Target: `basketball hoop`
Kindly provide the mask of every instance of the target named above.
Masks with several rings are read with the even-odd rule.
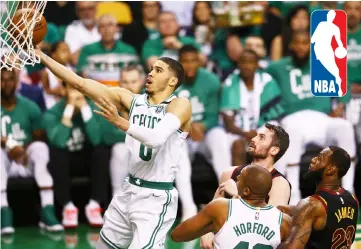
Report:
[[[36,23],[40,21],[46,5],[46,1],[1,1],[0,6],[1,19],[0,26],[0,53],[1,57],[0,62],[1,69],[5,68],[9,70],[15,68],[20,70],[26,66],[24,65],[33,65],[36,63],[40,63],[40,59],[35,53],[35,49],[33,43],[33,30]],[[13,16],[18,9],[30,9],[34,11],[35,15],[24,14],[19,22],[13,23]]]

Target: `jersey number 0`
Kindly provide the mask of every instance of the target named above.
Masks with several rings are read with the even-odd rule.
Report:
[[[145,145],[141,144],[140,143],[139,157],[144,161],[150,161],[150,160],[152,156],[152,150],[151,148],[147,148]]]

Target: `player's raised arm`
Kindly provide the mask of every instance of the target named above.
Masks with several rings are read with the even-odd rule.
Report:
[[[89,79],[85,79],[79,76],[71,70],[52,59],[39,50],[36,50],[36,52],[40,57],[42,63],[53,73],[59,78],[79,91],[93,100],[97,101],[96,100],[101,97],[108,99],[112,103],[120,110],[122,104],[126,109],[129,109],[131,102],[133,98],[133,94],[129,91],[125,89],[121,88],[110,88],[96,81]]]
[[[304,249],[308,241],[312,231],[314,228],[314,224],[317,219],[323,215],[326,215],[325,210],[321,203],[316,198],[310,197],[300,201],[297,206],[297,214],[293,218],[293,222],[289,237],[282,243],[276,249]]]

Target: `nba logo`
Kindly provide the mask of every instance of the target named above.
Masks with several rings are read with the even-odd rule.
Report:
[[[347,17],[345,12],[341,10],[317,10],[312,12],[311,17],[311,90],[314,96],[321,97],[341,97],[345,95],[347,91]]]

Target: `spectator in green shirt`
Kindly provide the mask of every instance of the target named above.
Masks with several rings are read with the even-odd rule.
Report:
[[[64,227],[78,227],[78,210],[71,200],[71,169],[75,167],[89,167],[90,177],[92,185],[91,198],[85,209],[85,214],[91,226],[101,226],[103,222],[100,210],[100,205],[106,201],[107,191],[108,171],[109,157],[110,151],[105,147],[100,146],[102,135],[99,122],[99,118],[91,111],[95,108],[94,104],[78,91],[66,85],[66,97],[63,98],[44,114],[44,123],[50,146],[50,161],[48,166],[54,180],[54,187],[56,199],[63,208],[63,222]]]
[[[178,34],[180,27],[176,19],[175,15],[171,12],[162,12],[158,18],[158,30],[160,34],[159,38],[153,39],[149,39],[144,43],[142,51],[142,60],[145,65],[149,68],[158,58],[164,56],[169,57],[174,59],[178,59],[178,51],[183,45],[190,44],[196,47],[198,52],[200,50],[200,46],[193,38],[186,36],[179,36]],[[203,60],[205,58],[203,55]]]
[[[138,57],[134,47],[121,41],[114,39],[118,29],[116,20],[112,15],[104,14],[99,19],[98,27],[101,37],[101,41],[84,46],[81,50],[77,67],[78,72],[82,73],[84,77],[90,78],[109,86],[119,86],[120,72],[121,68],[129,64],[138,62]]]

